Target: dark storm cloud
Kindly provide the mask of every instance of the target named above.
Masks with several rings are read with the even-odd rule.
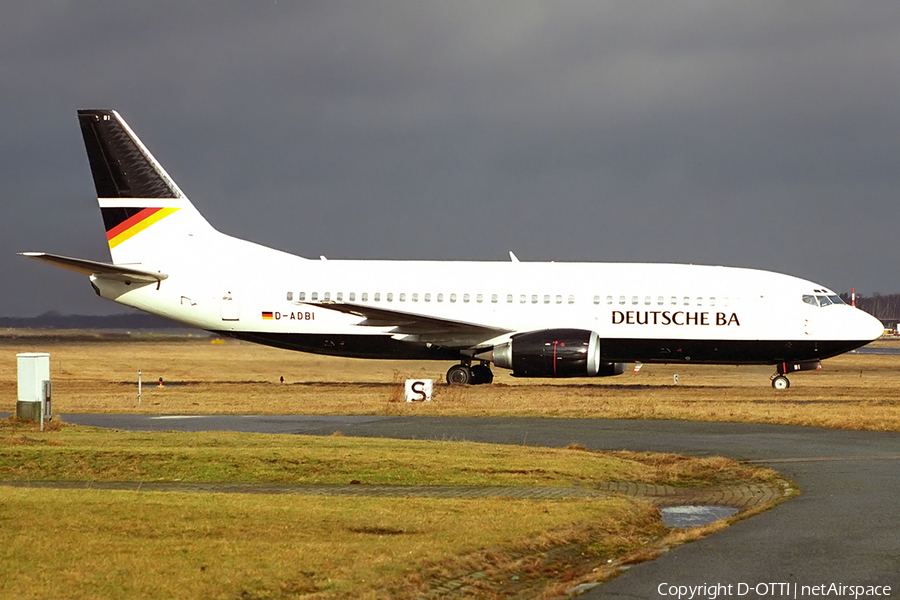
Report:
[[[503,259],[510,248],[525,260],[634,260],[732,264],[790,272],[842,290],[895,291],[897,167],[900,144],[900,8],[894,3],[753,2],[529,3],[473,2],[123,3],[119,2],[33,2],[0,9],[0,94],[3,100],[0,176],[3,183],[0,261],[4,282],[0,313],[17,316],[46,310],[104,312],[118,308],[93,297],[82,278],[16,257],[15,251],[39,249],[105,260],[106,247],[74,111],[78,107],[116,107],[214,225],[234,235],[308,256],[475,259]]]

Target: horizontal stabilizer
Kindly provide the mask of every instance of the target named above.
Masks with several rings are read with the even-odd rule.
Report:
[[[86,275],[132,283],[156,283],[168,278],[167,274],[83,259],[74,258],[40,252],[21,252],[20,255],[42,261],[60,267]]]

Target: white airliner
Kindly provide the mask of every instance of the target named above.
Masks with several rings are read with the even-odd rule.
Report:
[[[454,361],[446,381],[457,384],[489,383],[493,378],[491,363],[522,377],[599,377],[623,374],[627,362],[697,364],[761,364],[777,366],[771,385],[782,390],[790,385],[785,373],[820,368],[820,361],[866,344],[883,334],[882,324],[871,316],[842,302],[836,293],[818,284],[778,273],[740,268],[670,264],[519,262],[511,252],[509,262],[310,260],[221,234],[208,223],[114,110],[79,110],[78,115],[113,261],[106,263],[35,252],[21,254],[87,275],[97,295],[195,327],[236,338],[292,350],[351,357]]]

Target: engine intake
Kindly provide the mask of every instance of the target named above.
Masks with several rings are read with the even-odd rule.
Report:
[[[517,334],[511,337],[510,341],[493,348],[493,361],[496,366],[511,369],[515,377],[585,377],[618,375],[624,373],[626,367],[625,363],[613,363],[601,361],[599,336],[593,331],[576,329],[549,329],[539,331]]]

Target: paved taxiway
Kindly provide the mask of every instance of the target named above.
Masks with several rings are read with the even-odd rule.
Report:
[[[866,346],[855,350],[850,351],[848,354],[886,355],[891,355],[893,356],[900,355],[900,347],[872,347]]]
[[[560,447],[574,442],[595,449],[672,452],[702,456],[721,455],[768,465],[795,481],[803,494],[762,514],[740,522],[701,541],[679,547],[656,560],[635,566],[619,577],[588,592],[580,598],[660,598],[659,584],[675,585],[732,584],[736,593],[739,584],[787,583],[810,586],[828,584],[892,586],[891,597],[900,597],[900,433],[842,431],[775,425],[659,421],[504,418],[383,417],[373,416],[238,416],[162,417],[146,415],[63,415],[66,422],[134,430],[222,430],[321,435],[329,435],[336,431],[355,436],[458,440]],[[742,598],[757,597],[752,591]]]

